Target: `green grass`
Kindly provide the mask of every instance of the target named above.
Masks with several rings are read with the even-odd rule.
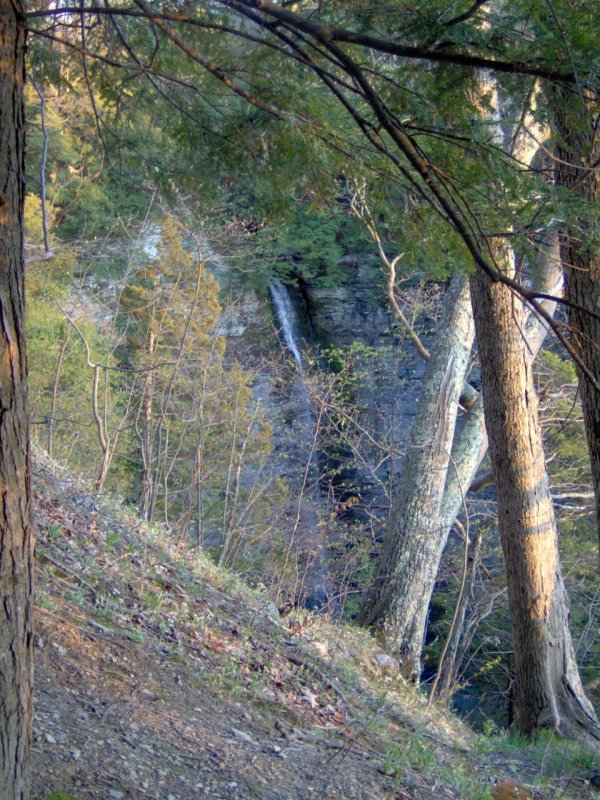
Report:
[[[511,730],[499,735],[489,736],[480,736],[475,747],[475,752],[480,754],[489,753],[500,753],[516,759],[524,759],[538,768],[541,776],[553,776],[590,771],[598,767],[599,762],[598,753],[583,743],[561,739],[551,732],[539,732],[532,739],[528,739]]]
[[[383,767],[385,774],[392,776],[400,783],[410,785],[415,780],[419,780],[424,776],[435,779],[436,784],[440,782],[453,788],[457,795],[466,800],[492,800],[491,790],[488,786],[481,783],[474,777],[470,768],[464,763],[453,760],[447,763],[441,758],[439,752],[425,739],[416,735],[405,742],[390,746],[386,752]]]

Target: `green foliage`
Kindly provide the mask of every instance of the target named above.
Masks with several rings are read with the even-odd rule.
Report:
[[[88,365],[85,346],[57,303],[70,308],[71,315],[91,349],[92,356],[102,361],[106,343],[90,315],[90,306],[87,297],[70,292],[66,279],[75,264],[72,251],[63,247],[55,251],[55,258],[40,263],[39,272],[36,263],[27,276],[28,301],[27,329],[29,340],[28,354],[29,358],[30,400],[34,435],[40,443],[52,448],[52,455],[67,463],[78,473],[88,474],[95,462],[99,469],[100,455],[96,463],[91,454],[99,451],[98,439],[92,409],[92,371]],[[105,388],[108,408],[112,407],[108,397],[118,391],[118,379],[114,373],[106,373]],[[49,437],[52,429],[52,442]]]
[[[258,224],[259,230],[239,241],[241,255],[237,256],[234,251],[228,259],[231,265],[238,268],[242,274],[253,270],[253,276],[244,275],[245,283],[251,282],[263,289],[273,277],[289,285],[305,282],[317,287],[331,288],[352,282],[353,274],[342,261],[345,256],[359,252],[372,252],[373,248],[359,222],[336,207],[326,206],[305,202],[296,205],[282,215],[280,210],[273,221],[263,220]],[[234,208],[251,221],[256,208],[247,205],[247,200],[240,204],[239,197]]]
[[[46,796],[46,800],[79,800],[75,796],[65,793],[59,790],[51,790]]]
[[[90,455],[98,448],[91,407],[91,372],[87,364],[85,346],[67,320],[62,309],[69,307],[72,315],[95,355],[102,351],[102,338],[90,317],[87,297],[72,286],[73,274],[77,267],[77,259],[74,251],[54,240],[52,259],[32,260],[26,272],[26,287],[28,294],[27,324],[30,394],[30,404],[34,435],[38,441],[52,447],[52,454],[62,460],[68,461],[74,470],[87,472],[91,465]],[[35,241],[39,232],[39,202],[37,197],[28,195],[25,206],[26,232],[32,233]]]
[[[42,204],[39,196],[30,192],[25,196],[24,221],[24,230],[25,240],[28,244],[38,246],[43,245],[43,233]],[[52,214],[47,225],[52,226],[54,222]]]
[[[147,209],[151,192],[144,189],[145,179],[138,160],[136,171],[128,171],[122,162],[115,162],[115,153],[102,150],[110,143],[98,145],[96,124],[88,93],[82,80],[54,74],[55,84],[42,86],[47,100],[45,122],[48,134],[48,149],[46,171],[46,198],[50,219],[57,235],[64,239],[94,238],[103,232],[112,229],[119,219],[131,220],[140,219]],[[42,141],[39,99],[30,87],[27,96],[30,122],[27,155],[29,173],[37,173],[41,156]],[[140,149],[141,133],[136,143],[131,142],[132,153]],[[96,112],[102,113],[101,104],[96,103]],[[144,122],[139,118],[140,132]],[[32,239],[39,238],[37,232]]]
[[[404,769],[409,768],[417,770],[418,772],[430,775],[437,765],[437,757],[432,747],[423,739],[416,737],[409,742],[407,746],[389,748],[386,754],[385,768],[386,774],[397,773],[401,774]]]
[[[219,286],[202,261],[195,261],[185,249],[173,219],[165,221],[157,260],[138,270],[122,290],[118,320],[124,336],[118,353],[126,370],[122,395],[129,398],[129,412],[137,437],[131,441],[134,449],[120,457],[136,467],[135,486],[141,513],[149,520],[159,513],[184,535],[192,536],[195,542],[215,546],[221,560],[243,559],[244,550],[261,535],[261,523],[284,498],[279,483],[262,484],[261,479],[271,451],[271,428],[252,398],[251,385],[253,375],[236,363],[225,363],[225,340],[215,332],[219,311]]]
[[[291,273],[296,274],[307,282],[316,281],[323,286],[335,286],[341,282],[341,274],[337,265],[343,253],[336,241],[336,223],[334,219],[321,217],[300,206],[292,224],[285,226],[279,233],[275,241],[277,250],[285,261],[282,269],[276,271],[277,277],[284,278]]]
[[[55,543],[58,538],[62,535],[62,528],[59,524],[55,523],[49,524],[46,527],[46,534],[48,538],[51,543]]]
[[[425,776],[434,778],[438,781],[452,787],[459,797],[475,800],[491,800],[492,796],[488,786],[482,785],[466,763],[452,761],[446,764],[432,745],[423,736],[415,735],[407,742],[392,746],[387,750],[384,765],[385,774],[395,777],[397,781],[409,785],[413,782],[413,774],[420,780]]]
[[[35,435],[42,444],[52,448],[52,454],[86,476],[98,477],[103,457],[93,404],[91,362],[101,364],[97,406],[111,461],[107,486],[116,487],[124,498],[137,501],[147,518],[160,513],[181,536],[214,548],[221,558],[255,566],[246,554],[247,547],[260,546],[261,533],[285,500],[286,488],[280,480],[270,480],[267,469],[273,431],[252,398],[252,373],[225,357],[225,340],[215,332],[219,313],[219,285],[204,265],[185,249],[175,221],[170,218],[163,227],[158,259],[136,270],[129,266],[125,285],[114,292],[114,283],[93,297],[84,277],[85,289],[74,286],[73,272],[82,272],[72,248],[55,243],[53,259],[33,262],[28,272],[30,393]],[[28,231],[35,239],[39,230],[39,200],[32,194],[26,204]]]
[[[487,753],[502,754],[508,757],[526,757],[528,764],[539,770],[539,774],[552,777],[579,773],[594,769],[597,763],[597,752],[588,744],[557,737],[552,731],[539,731],[533,737],[525,738],[513,730],[500,731],[490,723],[485,736],[479,736],[475,748],[477,753]]]
[[[214,330],[220,309],[217,282],[201,262],[195,266],[192,256],[185,250],[173,219],[168,219],[162,229],[158,260],[138,270],[131,281],[123,289],[120,301],[121,324],[125,332],[123,355],[134,360],[137,366],[144,366],[146,362],[154,368],[157,352],[164,359],[177,356],[182,347],[180,358],[195,350],[216,350],[218,355],[222,355],[225,341],[214,337]]]

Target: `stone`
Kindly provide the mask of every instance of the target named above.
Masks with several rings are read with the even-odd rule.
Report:
[[[278,607],[272,602],[267,602],[260,610],[261,615],[265,618],[274,621],[279,621],[280,617],[280,613]]]
[[[240,730],[235,728],[231,728],[231,733],[237,738],[245,742],[250,744],[254,744],[254,741],[250,735]]]
[[[400,674],[400,664],[396,659],[388,654],[382,653],[375,654],[375,660],[379,672],[386,677],[394,677]]]

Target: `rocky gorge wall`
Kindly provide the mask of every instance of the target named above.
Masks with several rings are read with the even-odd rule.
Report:
[[[295,318],[292,323],[296,345],[307,367],[300,368],[270,293],[236,288],[225,303],[218,330],[228,338],[228,353],[255,370],[254,396],[262,405],[273,426],[273,471],[294,488],[305,482],[298,529],[313,551],[327,550],[318,533],[332,527],[325,522],[335,518],[339,524],[368,526],[376,538],[387,510],[390,483],[397,479],[416,411],[420,384],[426,366],[390,313],[384,291],[368,258],[354,257],[345,265],[352,279],[335,288],[303,282],[282,289],[287,292]],[[353,431],[348,429],[332,443],[331,428],[343,416],[320,406],[332,383],[338,386],[358,427]],[[310,579],[307,593],[321,599],[328,591],[324,558]],[[424,314],[415,324],[427,343],[436,322]],[[350,357],[360,375],[356,380],[338,373],[345,356]],[[216,271],[226,283],[223,261]],[[293,500],[289,512],[292,520],[298,509]],[[332,349],[337,353],[333,359],[326,356]]]

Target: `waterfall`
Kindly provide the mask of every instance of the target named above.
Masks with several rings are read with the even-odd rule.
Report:
[[[304,463],[304,479],[307,483],[298,501],[295,524],[303,529],[305,546],[312,552],[312,563],[306,574],[300,600],[307,609],[316,610],[326,607],[335,612],[335,602],[331,596],[328,566],[329,556],[327,548],[321,541],[320,522],[327,512],[319,487],[318,452],[315,446],[318,433],[302,358],[300,326],[289,292],[283,284],[275,281],[268,285],[274,311],[283,342],[292,355],[297,366],[297,372],[291,395],[295,398],[296,411],[292,425],[296,428],[295,443],[297,454]]]
[[[296,343],[297,339],[297,334],[295,328],[297,328],[296,319],[296,315],[287,289],[278,281],[274,281],[269,286],[269,290],[276,313],[277,318],[285,343],[290,351],[299,370],[303,375],[303,367],[302,356]]]

